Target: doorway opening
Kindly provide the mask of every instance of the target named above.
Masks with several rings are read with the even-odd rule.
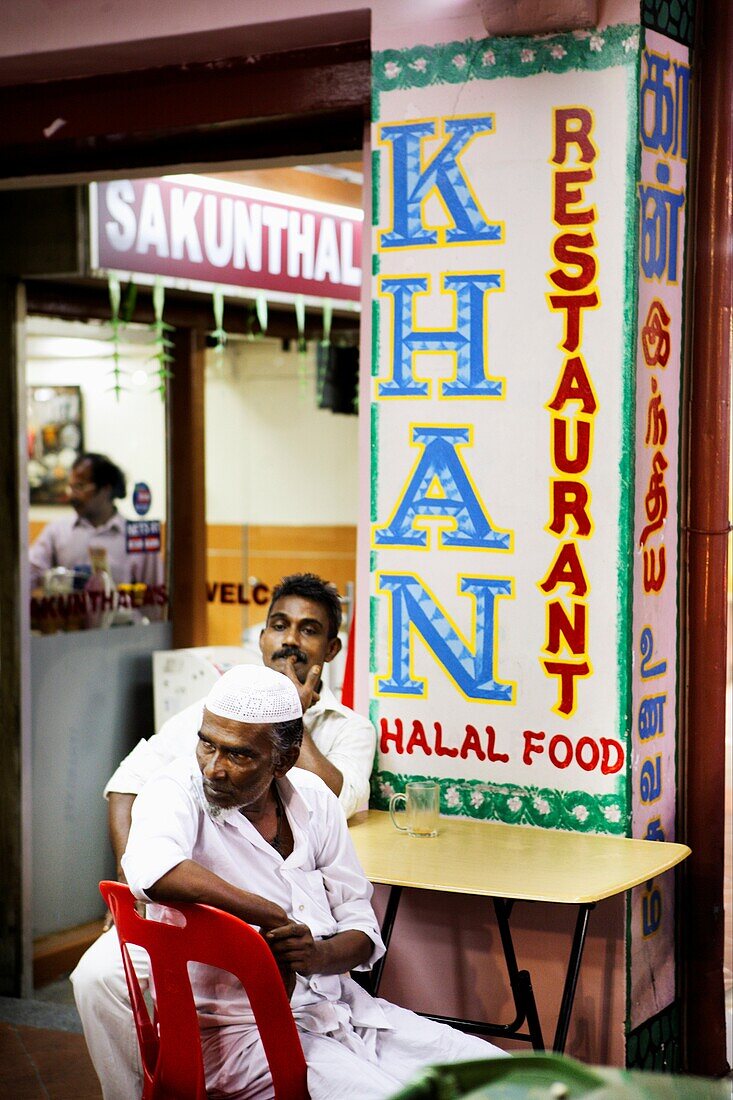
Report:
[[[86,451],[107,453],[126,475],[128,492],[117,503],[126,523],[158,526],[166,599],[160,614],[118,604],[102,623],[64,613],[74,598],[52,587],[74,582],[51,565],[37,582],[30,640],[32,858],[29,863],[33,997],[60,996],[58,983],[100,930],[102,912],[96,881],[116,874],[107,839],[103,786],[118,762],[142,736],[149,737],[170,714],[206,692],[206,669],[233,649],[254,654],[270,590],[287,573],[312,571],[335,583],[345,600],[346,631],[352,612],[356,562],[359,313],[357,285],[350,300],[331,299],[325,280],[323,299],[173,278],[134,269],[96,270],[91,263],[72,276],[26,278],[25,380],[28,403],[27,536],[31,550],[48,523],[74,514],[64,493],[74,461]],[[318,210],[348,208],[362,216],[363,166],[352,160],[184,177],[194,186],[248,189]],[[177,678],[163,659],[152,668],[151,656],[183,648],[193,657]],[[57,721],[61,677],[75,689],[66,696],[68,712]],[[343,659],[331,671],[331,689],[340,693]],[[91,749],[86,735],[91,712],[98,728]],[[58,765],[52,777],[42,763],[52,750]],[[94,640],[89,632],[93,625],[106,631]],[[158,355],[162,346],[173,358],[169,364]],[[161,384],[162,363],[173,375]],[[104,664],[90,676],[90,659]],[[194,578],[188,565],[204,563]],[[85,884],[69,892],[67,882]]]

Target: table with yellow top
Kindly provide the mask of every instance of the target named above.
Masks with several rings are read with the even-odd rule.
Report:
[[[569,832],[442,817],[437,838],[413,838],[395,829],[388,813],[371,810],[350,819],[350,834],[366,875],[373,882],[391,886],[382,929],[385,946],[389,944],[403,887],[490,897],[493,902],[516,1011],[515,1020],[505,1025],[435,1016],[430,1017],[479,1034],[508,1037],[531,1042],[535,1050],[545,1049],[530,974],[518,967],[510,929],[511,911],[516,900],[575,905],[578,911],[553,1045],[555,1052],[564,1051],[591,910],[598,901],[626,891],[674,867],[691,853],[684,844]],[[374,968],[370,992],[377,993],[385,957]]]

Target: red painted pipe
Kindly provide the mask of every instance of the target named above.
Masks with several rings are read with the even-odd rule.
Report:
[[[699,108],[691,376],[688,385],[687,423],[688,467],[686,545],[686,645],[684,734],[682,758],[683,794],[681,837],[693,848],[681,891],[683,925],[682,959],[685,1068],[692,1073],[715,1076],[727,1073],[723,971],[724,937],[723,891],[725,792],[725,745],[728,488],[731,423],[731,334],[733,322],[733,272],[731,250],[733,235],[733,6],[729,0],[701,0],[697,70],[699,74]]]

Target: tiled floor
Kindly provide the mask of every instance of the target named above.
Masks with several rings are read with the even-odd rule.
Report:
[[[91,1064],[77,1014],[70,996],[70,987],[67,980],[39,992],[39,1000],[18,1001],[7,997],[0,997],[0,1099],[5,1100],[101,1100],[101,1091],[94,1069]]]
[[[101,1092],[81,1034],[30,1026],[0,1023],[0,1096],[12,1100],[101,1100]]]
[[[101,1091],[86,1048],[68,979],[63,979],[37,992],[35,1000],[22,1000],[0,997],[0,1098],[11,1100],[101,1100]]]

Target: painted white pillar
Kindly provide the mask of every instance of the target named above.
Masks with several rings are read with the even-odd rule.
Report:
[[[412,43],[374,54],[372,372],[361,393],[371,426],[362,448],[370,495],[360,526],[360,606],[362,639],[369,633],[369,709],[380,739],[372,803],[382,809],[411,776],[432,777],[440,782],[443,813],[549,828],[674,840],[676,776],[678,430],[689,86],[687,47],[651,29],[630,23],[534,37],[472,38],[426,45],[419,27]],[[674,879],[669,875],[632,892],[625,927],[627,966],[616,973],[626,1007],[602,1022],[625,1034],[628,1061],[652,1063],[675,1058]]]

